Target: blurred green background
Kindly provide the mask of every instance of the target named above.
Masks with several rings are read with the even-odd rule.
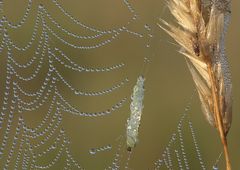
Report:
[[[125,86],[108,95],[93,97],[76,96],[63,84],[58,82],[58,86],[65,98],[72,104],[82,111],[93,112],[107,109],[124,97],[128,97],[128,101],[122,108],[108,116],[97,118],[87,118],[74,116],[69,113],[63,113],[63,126],[71,142],[70,148],[74,156],[84,168],[91,170],[100,170],[110,165],[116,152],[117,138],[125,133],[125,126],[129,113],[130,96],[137,77],[143,69],[143,58],[147,56],[151,60],[146,77],[144,108],[142,117],[138,144],[134,151],[129,165],[132,169],[139,170],[153,169],[155,161],[160,157],[172,134],[177,128],[178,122],[194,90],[193,82],[183,57],[177,52],[178,48],[172,44],[173,40],[158,27],[159,17],[168,20],[172,19],[163,0],[143,0],[139,1],[129,0],[140,18],[128,26],[130,30],[144,34],[144,38],[140,38],[130,34],[122,32],[113,42],[103,47],[91,50],[78,50],[65,46],[51,35],[50,36],[53,41],[51,45],[59,47],[77,63],[88,66],[97,67],[112,65],[123,62],[127,65],[122,69],[111,72],[99,73],[78,73],[64,68],[56,64],[59,71],[74,87],[89,91],[97,91],[111,86],[127,77],[131,81]],[[127,23],[132,16],[123,1],[103,0],[60,0],[60,4],[75,17],[86,24],[102,30],[117,28]],[[234,103],[232,127],[228,135],[228,139],[233,170],[239,169],[240,148],[240,137],[239,133],[240,123],[240,76],[238,40],[240,36],[239,22],[240,20],[239,1],[233,0],[231,25],[227,36],[226,47],[232,72]],[[194,95],[192,102],[190,116],[195,129],[201,152],[208,169],[213,165],[222,148],[217,132],[205,120],[200,108],[198,96]],[[81,35],[89,35],[90,33],[73,23],[59,11],[52,1],[34,0],[30,17],[24,27],[18,30],[9,30],[9,34],[16,43],[22,45],[29,41],[33,28],[37,6],[42,3],[53,17],[65,28]],[[28,1],[4,0],[4,13],[10,21],[16,22],[23,16]],[[46,112],[48,105],[35,112],[29,112],[23,114],[29,126],[36,126],[41,120]],[[46,75],[47,63],[38,78],[33,81],[20,85],[32,90],[37,89]],[[88,153],[89,148],[103,146],[111,143],[114,147],[111,152],[102,152],[93,156]],[[57,33],[70,42],[81,45],[90,45],[97,41],[80,41],[62,34],[59,30],[47,21]],[[200,169],[199,163],[194,154],[194,150],[187,155],[191,163],[191,169]],[[27,62],[33,52],[30,51],[16,55],[16,60],[22,63]],[[151,41],[144,27],[145,23],[151,26],[153,37]],[[61,169],[65,162],[63,160],[51,169]],[[1,56],[1,65],[5,65],[6,53]],[[1,75],[1,90],[3,88],[5,77]],[[220,169],[224,169],[224,159],[220,160]],[[151,48],[145,48],[150,40]],[[5,67],[1,67],[1,72],[4,73]],[[25,75],[32,70],[27,70]],[[191,140],[187,136],[185,140]]]

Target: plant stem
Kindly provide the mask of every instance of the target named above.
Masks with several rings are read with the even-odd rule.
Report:
[[[216,83],[216,79],[214,74],[213,71],[211,64],[208,64],[208,72],[210,77],[212,93],[213,100],[214,114],[215,118],[216,126],[219,132],[224,151],[226,166],[226,170],[231,170],[231,166],[229,154],[228,148],[226,135],[223,128],[223,123],[222,116],[221,116],[219,104],[218,99],[219,99],[218,92],[218,88]]]

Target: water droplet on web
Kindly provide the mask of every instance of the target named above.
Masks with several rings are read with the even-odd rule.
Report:
[[[93,148],[89,150],[89,152],[91,155],[95,155],[96,154],[96,150],[97,149]]]
[[[151,27],[147,24],[145,24],[144,27],[146,30],[151,31]]]
[[[112,146],[111,145],[107,145],[106,149],[112,149]]]
[[[152,38],[153,38],[153,35],[152,34],[148,34],[149,37]]]
[[[39,9],[43,10],[42,9],[44,8],[43,4],[39,4]]]

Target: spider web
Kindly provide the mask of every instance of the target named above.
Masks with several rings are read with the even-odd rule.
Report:
[[[1,15],[0,26],[1,39],[0,52],[6,56],[6,68],[4,90],[0,119],[0,129],[1,133],[0,150],[0,160],[3,169],[50,169],[60,161],[64,160],[65,164],[63,168],[67,170],[73,168],[84,169],[80,163],[75,160],[70,150],[70,142],[65,130],[62,126],[63,118],[63,113],[68,113],[76,116],[93,118],[106,116],[114,112],[120,108],[126,103],[127,97],[122,99],[107,109],[97,112],[89,112],[80,110],[65,98],[61,92],[61,88],[58,86],[59,82],[63,83],[71,92],[77,96],[88,96],[90,97],[107,95],[125,86],[128,81],[127,77],[113,86],[97,91],[85,91],[74,87],[58,69],[56,65],[58,64],[67,69],[80,73],[95,73],[119,71],[124,69],[126,63],[117,63],[114,65],[107,65],[103,67],[91,67],[80,65],[69,56],[55,43],[55,39],[67,47],[79,50],[92,50],[106,46],[117,40],[122,33],[126,33],[130,36],[141,38],[146,35],[129,30],[129,26],[135,23],[139,19],[134,9],[127,0],[123,0],[123,4],[125,4],[132,16],[126,24],[118,28],[103,30],[86,24],[77,19],[68,12],[64,8],[57,0],[52,0],[52,2],[59,11],[73,23],[89,33],[88,35],[81,35],[70,31],[60,24],[43,4],[37,4],[37,12],[34,23],[31,39],[24,45],[16,43],[9,32],[15,30],[22,29],[27,22],[33,5],[33,1],[29,0],[24,14],[18,22],[12,23],[5,15],[4,10],[4,2],[0,1],[0,11]],[[185,113],[178,126],[178,134],[181,150],[174,149],[175,155],[180,169],[188,169],[189,165],[185,157],[183,139],[181,135],[181,128],[186,116]],[[165,166],[170,170],[173,166],[170,148],[178,141],[175,133],[161,158],[155,163],[156,169]],[[32,112],[40,109],[43,105],[47,110],[42,120],[36,127],[32,127],[28,124],[23,115],[28,112]],[[115,155],[111,164],[105,169],[120,169],[123,146],[123,140],[121,138],[117,147]],[[41,83],[39,88],[34,91],[30,91],[24,84],[34,81],[38,81],[42,77],[42,73],[45,67],[47,67],[46,75]],[[22,54],[34,48],[34,53],[24,64],[20,63],[16,60],[16,55]],[[200,164],[203,170],[205,169],[195,137],[191,122],[188,121]],[[107,151],[112,149],[111,144],[90,149],[89,153],[94,155],[100,152]],[[55,155],[44,164],[40,161],[47,155]],[[152,29],[147,25],[143,25],[149,33]],[[75,39],[74,43],[65,38],[67,37]],[[82,40],[90,43],[85,43],[81,44]],[[128,159],[125,169],[128,169]],[[152,39],[152,34],[147,35]],[[181,153],[183,160],[179,157]],[[148,43],[146,47],[151,47]],[[25,72],[29,74],[22,74]]]
[[[172,133],[172,134],[168,143],[164,149],[159,159],[157,159],[154,163],[154,170],[166,169],[170,170],[174,169],[178,169],[182,170],[184,169],[188,170],[193,169],[199,169],[204,170],[208,169],[207,161],[205,159],[204,161],[204,156],[202,155],[200,147],[198,142],[196,129],[195,129],[192,121],[191,120],[191,109],[192,101],[196,92],[196,90],[194,90],[194,92],[191,97],[187,105],[184,110],[178,123],[176,131]],[[221,152],[219,156],[217,158],[215,162],[215,163],[210,165],[212,170],[219,170],[218,165],[222,156],[223,152]]]
[[[195,131],[193,127],[193,124],[189,116],[190,106],[191,108],[191,103],[189,103],[185,109],[185,110],[181,117],[177,127],[177,131],[173,133],[171,137],[169,142],[165,148],[160,158],[155,163],[155,170],[159,169],[162,167],[169,169],[190,169],[195,168],[199,169],[206,170],[206,166],[202,157],[198,143]],[[191,155],[191,157],[197,158],[199,163],[198,168],[196,165],[192,166],[191,164],[191,160],[189,159],[189,155]],[[190,143],[194,144],[191,146],[188,141],[187,143],[184,139],[184,137],[189,133],[190,133],[192,140]],[[195,150],[195,154],[188,154],[187,149]],[[191,99],[192,101],[192,96]]]
[[[92,32],[88,35],[80,35],[72,32],[66,29],[58,23],[56,19],[50,14],[44,5],[39,3],[32,34],[31,39],[24,45],[16,43],[9,33],[9,29],[15,30],[20,29],[27,23],[33,5],[33,1],[29,0],[25,13],[21,19],[15,23],[10,22],[4,14],[3,7],[5,2],[1,1],[1,13],[0,28],[2,40],[0,49],[2,54],[6,53],[6,76],[5,87],[1,111],[0,122],[2,134],[2,138],[0,151],[1,165],[4,165],[2,169],[9,169],[10,167],[26,169],[51,169],[65,154],[66,164],[64,169],[68,169],[75,167],[79,169],[83,169],[79,163],[74,159],[70,151],[69,146],[70,142],[62,126],[62,113],[65,112],[75,115],[85,117],[100,117],[108,115],[123,106],[127,98],[124,98],[109,108],[105,110],[97,112],[88,112],[80,110],[67,101],[61,93],[57,83],[61,82],[77,96],[99,96],[108,94],[124,86],[129,80],[126,78],[117,84],[99,91],[86,91],[80,90],[74,87],[68,82],[55,65],[56,62],[66,68],[78,72],[111,72],[115,70],[120,70],[124,68],[125,63],[119,63],[112,65],[99,68],[93,68],[80,65],[75,62],[62,50],[56,46],[52,38],[53,37],[63,44],[72,48],[82,50],[90,50],[106,46],[116,40],[116,38],[125,32],[133,36],[142,37],[142,35],[138,33],[128,30],[128,26],[138,18],[128,1],[123,1],[132,15],[131,19],[124,25],[118,28],[107,30],[102,30],[85,24],[75,18],[65,10],[58,1],[52,0],[55,6],[70,20],[74,23],[87,31]],[[26,112],[31,112],[37,110],[42,106],[50,103],[48,110],[43,119],[36,128],[30,127],[27,123],[22,115]],[[34,92],[29,92],[24,86],[22,82],[38,81],[37,79],[47,64],[47,72],[41,87]],[[31,58],[24,65],[16,61],[14,51],[20,54],[33,48],[36,43],[37,45]],[[72,43],[62,37],[63,32],[68,36],[74,38],[78,41],[89,40],[94,42],[90,45],[80,45]],[[39,160],[52,152],[56,153],[53,159],[43,165]],[[107,150],[111,149],[111,145],[94,149],[95,152]],[[113,162],[112,168],[117,167],[119,154],[117,153]],[[22,72],[33,67],[32,72],[26,76]],[[53,27],[53,26],[62,32],[60,35]],[[10,134],[15,133],[12,139]]]

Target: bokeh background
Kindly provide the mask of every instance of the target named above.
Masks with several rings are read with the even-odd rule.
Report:
[[[142,73],[144,56],[151,60],[146,75],[146,89],[144,101],[144,111],[142,117],[138,144],[133,153],[129,165],[132,169],[139,170],[153,169],[155,161],[160,157],[172,134],[177,128],[178,122],[194,91],[194,85],[184,59],[177,51],[178,47],[173,44],[173,40],[158,27],[159,17],[168,20],[172,19],[163,0],[143,0],[139,1],[129,0],[136,11],[139,18],[127,27],[131,30],[143,34],[143,39],[127,33],[122,33],[118,38],[108,45],[92,50],[77,50],[66,46],[53,37],[51,37],[55,44],[79,64],[90,66],[106,66],[122,62],[126,63],[126,67],[116,71],[104,73],[77,73],[66,69],[59,65],[58,69],[61,73],[74,87],[85,90],[100,90],[115,84],[127,77],[131,80],[126,86],[107,95],[95,97],[78,97],[62,84],[58,84],[59,88],[66,99],[81,110],[91,112],[105,110],[124,97],[128,97],[128,101],[122,108],[108,116],[97,118],[87,118],[74,116],[68,113],[63,113],[63,126],[71,142],[71,150],[74,156],[84,168],[91,170],[102,170],[110,164],[116,151],[117,138],[125,133],[126,122],[129,115],[130,96],[138,75]],[[109,0],[58,0],[61,5],[75,17],[84,23],[103,30],[117,28],[127,23],[132,15],[122,0],[113,1]],[[226,47],[232,72],[234,103],[232,127],[228,135],[228,139],[233,170],[239,169],[240,148],[240,137],[239,133],[240,125],[240,92],[239,41],[240,33],[239,24],[240,18],[239,1],[233,0],[231,24],[227,36]],[[198,96],[194,95],[189,113],[195,129],[201,152],[208,169],[213,165],[222,148],[217,132],[205,120],[200,108]],[[36,15],[37,6],[41,3],[45,6],[51,15],[64,27],[76,33],[87,35],[86,31],[69,21],[56,7],[52,1],[34,0],[30,17],[24,27],[18,30],[10,30],[8,34],[19,44],[24,44],[30,39]],[[4,0],[4,13],[10,21],[16,22],[23,16],[28,1]],[[47,105],[36,112],[23,113],[24,117],[29,125],[34,127],[40,122],[47,110]],[[27,89],[37,89],[46,75],[47,63],[38,78],[34,82],[23,84]],[[89,154],[89,148],[103,146],[108,144],[114,145],[112,151],[99,153],[93,156]],[[191,162],[191,169],[200,169],[199,163],[194,154],[195,150],[190,149],[187,156]],[[15,57],[22,63],[26,62],[30,57],[31,51]],[[65,39],[77,44],[93,44],[87,41],[82,42],[63,35]],[[1,56],[1,72],[4,73],[4,66],[6,57],[3,52]],[[148,31],[143,27],[147,23],[151,28],[152,39],[147,35]],[[65,162],[61,162],[52,169],[60,169]],[[220,159],[220,169],[224,169],[224,159]],[[1,90],[3,88],[5,77],[1,75]],[[186,141],[190,141],[190,137],[185,137]],[[0,91],[2,97],[4,90]],[[62,33],[54,29],[60,35]],[[147,48],[148,43],[151,47]]]

